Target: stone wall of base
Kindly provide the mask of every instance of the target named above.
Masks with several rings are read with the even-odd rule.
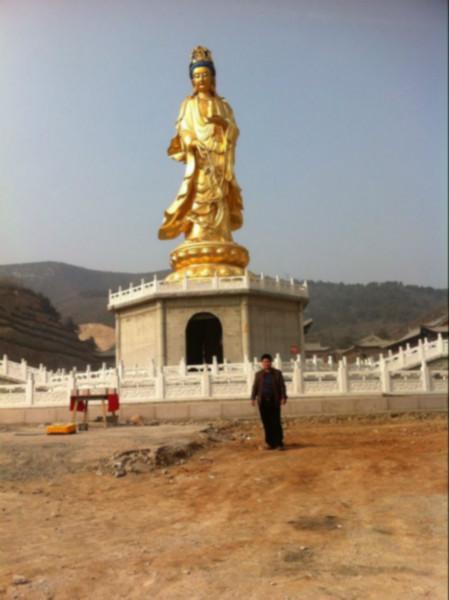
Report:
[[[390,413],[423,412],[448,412],[448,399],[446,395],[427,395],[378,396],[351,396],[304,398],[291,398],[283,410],[283,414],[288,417],[330,415],[356,415]],[[157,402],[122,404],[120,411],[120,420],[125,420],[135,415],[140,415],[148,420],[172,421],[181,420],[248,419],[257,417],[257,408],[252,407],[248,400],[197,400],[199,401]],[[69,422],[72,418],[69,410],[63,407],[30,407],[18,408],[0,409],[0,424]],[[89,410],[89,421],[102,415],[101,408],[93,405]],[[81,412],[78,420],[82,419]]]

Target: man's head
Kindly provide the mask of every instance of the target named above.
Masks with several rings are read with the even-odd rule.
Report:
[[[271,355],[267,353],[266,353],[262,355],[260,359],[262,367],[265,371],[267,371],[271,368],[272,364],[272,360],[273,360]]]

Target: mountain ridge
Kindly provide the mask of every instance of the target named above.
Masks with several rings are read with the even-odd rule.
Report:
[[[308,336],[309,341],[319,340],[334,347],[344,347],[365,336],[373,333],[392,339],[406,332],[408,327],[441,314],[447,305],[447,288],[439,289],[396,282],[373,282],[366,284],[350,284],[308,280],[310,302],[305,314],[315,320]],[[13,278],[21,284],[49,297],[51,301],[63,318],[70,318],[77,323],[101,323],[112,326],[114,322],[113,314],[107,311],[108,289],[116,290],[119,286],[128,287],[131,282],[137,283],[141,279],[164,278],[169,270],[161,270],[133,273],[95,270],[55,261],[44,261],[31,263],[17,263],[0,266],[0,277]]]

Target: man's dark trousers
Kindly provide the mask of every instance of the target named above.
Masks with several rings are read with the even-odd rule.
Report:
[[[268,445],[274,449],[283,445],[283,433],[281,421],[281,407],[279,402],[275,398],[262,396],[259,406],[259,410],[265,433],[265,440]]]

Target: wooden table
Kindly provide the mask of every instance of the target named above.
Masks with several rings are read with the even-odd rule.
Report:
[[[97,392],[93,391],[91,394],[88,390],[76,390],[71,395],[71,404],[73,400],[72,415],[72,423],[77,424],[77,415],[79,403],[83,402],[85,407],[83,419],[83,425],[86,430],[88,427],[88,410],[89,402],[100,400],[102,405],[102,410],[104,427],[107,427],[107,407],[105,401],[107,401],[110,394],[106,391]],[[116,410],[110,411],[115,418],[116,415]]]

